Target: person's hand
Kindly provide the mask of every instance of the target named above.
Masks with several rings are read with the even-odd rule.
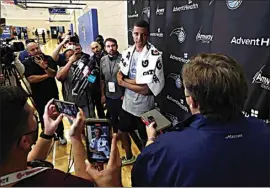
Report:
[[[75,53],[69,58],[69,62],[73,63],[79,59],[78,56],[79,55]]]
[[[121,99],[122,101],[124,98],[124,96],[122,96]]]
[[[120,86],[122,86],[123,80],[123,74],[119,71],[117,74],[117,79],[119,87]]]
[[[48,65],[45,61],[41,60],[35,59],[35,63],[39,65],[42,69],[46,69],[48,66]]]
[[[46,104],[44,113],[43,117],[44,121],[44,133],[47,135],[53,135],[57,129],[57,128],[59,124],[62,120],[63,118],[63,114],[59,114],[56,110],[55,106],[52,104],[54,99],[52,99]]]
[[[68,41],[70,40],[70,35],[66,35],[62,42],[62,44],[64,44]]]
[[[79,108],[79,113],[78,111],[76,119],[73,120],[73,125],[72,123],[70,131],[69,133],[71,138],[77,139],[81,140],[81,135],[84,129],[85,125],[85,119],[86,119],[84,114],[81,108]]]
[[[88,160],[85,160],[86,166],[86,170],[89,175],[93,180],[96,185],[96,186],[103,187],[122,187],[121,178],[121,161],[119,151],[117,145],[117,135],[113,134],[112,142],[111,147],[111,151],[109,161],[106,169],[99,171],[92,165],[90,164]]]
[[[156,124],[157,123],[154,122],[150,123],[147,127],[146,125],[146,130],[148,138],[149,139],[151,139],[156,138],[157,134],[156,133],[156,129],[155,128]]]
[[[104,104],[106,103],[106,99],[105,95],[102,95],[101,98],[101,103]]]

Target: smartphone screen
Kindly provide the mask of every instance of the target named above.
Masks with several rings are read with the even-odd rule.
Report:
[[[76,117],[79,110],[78,109],[77,105],[75,103],[71,103],[71,102],[56,100],[55,98],[54,103],[55,105],[57,110],[58,110],[59,113],[63,113],[73,117]]]
[[[93,125],[87,126],[87,147],[89,161],[96,162],[108,162],[110,154],[111,148],[111,144],[110,127],[107,125],[99,125],[95,124]]]

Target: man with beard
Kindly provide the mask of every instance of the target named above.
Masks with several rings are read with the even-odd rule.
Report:
[[[58,114],[54,105],[52,105],[53,99],[46,104],[43,116],[44,118],[44,130],[38,139],[38,130],[37,119],[33,109],[28,105],[26,95],[23,90],[17,87],[7,86],[0,86],[0,120],[1,124],[0,139],[0,186],[9,187],[9,186],[28,187],[37,187],[41,186],[50,187],[93,187],[94,183],[99,186],[106,187],[121,187],[120,177],[121,173],[119,154],[116,143],[116,135],[113,135],[109,165],[105,170],[97,172],[91,167],[89,163],[85,164],[86,152],[81,136],[82,131],[85,126],[85,118],[81,109],[71,127],[70,134],[73,152],[75,169],[75,176],[56,169],[52,169],[52,165],[45,161],[52,144],[52,139],[57,128],[63,117],[63,114]],[[86,173],[86,166],[88,171]]]
[[[104,56],[101,60],[101,70],[100,68],[101,79],[100,84],[101,82],[101,101],[104,105],[105,102],[107,106],[107,110],[109,111],[111,122],[112,128],[113,126],[113,130],[116,134],[118,131],[118,121],[119,117],[122,107],[122,98],[124,94],[124,88],[123,88],[118,85],[117,78],[117,74],[119,70],[119,64],[121,60],[121,55],[118,51],[118,45],[116,40],[112,38],[107,38],[105,41],[105,50],[107,51],[108,55]]]
[[[22,63],[25,65],[25,76],[30,84],[32,92],[32,96],[35,103],[35,106],[39,114],[40,119],[41,123],[42,129],[44,129],[44,122],[43,120],[44,108],[47,102],[52,98],[58,99],[58,91],[55,79],[54,78],[56,74],[57,68],[56,64],[50,56],[45,55],[41,52],[40,48],[37,43],[31,43],[27,44],[27,50],[30,55],[30,57]],[[62,121],[56,132],[60,142],[63,146],[68,142],[64,136],[64,127]]]
[[[101,103],[101,98],[100,81],[100,76],[99,72],[97,76],[96,74],[96,80],[92,88],[92,95],[91,95],[94,106],[95,107],[96,105],[96,108],[98,115],[99,118],[105,118],[104,108],[102,104]],[[91,49],[93,53],[93,55],[90,60],[90,62],[93,66],[94,64],[99,71],[100,68],[100,61],[101,59],[104,55],[101,45],[97,42],[95,41],[91,43]]]

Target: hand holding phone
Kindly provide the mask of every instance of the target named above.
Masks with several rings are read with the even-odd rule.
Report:
[[[58,112],[61,113],[63,113],[67,115],[72,117],[76,117],[78,112],[79,112],[79,110],[78,106],[74,103],[69,102],[65,101],[61,101],[56,99],[54,99],[54,103]]]

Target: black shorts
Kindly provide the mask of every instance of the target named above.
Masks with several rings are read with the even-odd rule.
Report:
[[[118,127],[122,132],[126,132],[130,133],[134,131],[134,130],[138,130],[138,133],[141,139],[141,145],[137,144],[139,148],[140,148],[146,144],[147,140],[146,125],[142,122],[141,118],[133,115],[122,109],[121,113],[120,114],[119,127]],[[133,141],[137,142],[136,140]]]

